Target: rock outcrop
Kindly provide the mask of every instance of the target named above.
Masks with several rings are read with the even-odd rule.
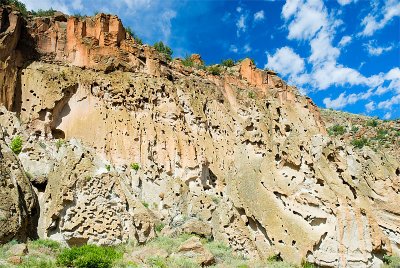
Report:
[[[264,258],[278,253],[284,259],[297,264],[304,259],[322,266],[337,267],[354,267],[379,266],[385,253],[399,253],[400,237],[400,211],[398,207],[400,186],[399,161],[382,152],[375,152],[366,148],[358,150],[346,143],[328,136],[318,109],[309,98],[303,96],[272,72],[257,70],[249,59],[217,76],[192,68],[187,68],[176,62],[170,63],[148,46],[140,46],[127,36],[119,19],[109,15],[99,14],[94,17],[81,19],[59,15],[55,17],[29,19],[27,29],[35,42],[39,56],[37,60],[25,63],[19,72],[19,84],[11,95],[20,100],[19,105],[9,105],[4,98],[0,102],[19,117],[22,126],[14,128],[11,112],[4,111],[0,117],[9,136],[22,132],[28,142],[19,157],[39,195],[40,211],[38,236],[60,240],[72,245],[85,243],[116,244],[130,240],[142,243],[154,236],[154,224],[161,221],[167,225],[170,233],[185,231],[199,233],[199,226],[204,226],[204,234],[227,243],[247,257]],[[12,90],[2,86],[1,91]]]

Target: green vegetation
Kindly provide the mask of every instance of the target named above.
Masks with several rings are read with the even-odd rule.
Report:
[[[221,63],[222,66],[229,67],[233,67],[235,64],[234,60],[230,59],[225,59],[227,60],[222,60]]]
[[[10,5],[14,6],[25,18],[28,14],[28,10],[27,12],[26,6],[25,4],[17,0],[0,0],[0,4],[5,5]]]
[[[328,129],[329,136],[330,135],[332,136],[343,135],[346,131],[345,127],[337,124],[333,126],[329,128]]]
[[[111,165],[107,164],[108,165],[105,165],[106,170],[109,172],[111,169]]]
[[[76,13],[71,16],[75,17],[79,19],[83,19],[87,17],[86,15],[81,15],[80,13]]]
[[[40,10],[35,11],[31,11],[31,14],[35,17],[46,17],[53,16],[56,11],[57,10],[55,10],[51,8],[47,10],[38,9]]]
[[[10,149],[17,155],[21,153],[22,149],[23,142],[21,137],[17,135],[18,136],[15,136],[12,140],[10,145]]]
[[[352,133],[357,133],[359,131],[359,127],[355,126],[352,126],[351,130],[349,131]]]
[[[58,151],[65,143],[65,140],[61,139],[58,139],[55,144]]]
[[[356,139],[352,140],[351,143],[354,147],[359,148],[361,148],[368,145],[369,144],[368,139],[367,139],[363,137],[364,138]]]
[[[142,202],[143,206],[147,208],[149,208],[149,204],[147,202],[143,201]]]
[[[301,267],[304,268],[315,268],[315,265],[311,263],[310,263],[307,261],[303,259],[301,262]]]
[[[140,167],[138,163],[131,163],[130,167],[132,167],[130,168],[136,171],[138,171]]]
[[[249,91],[248,93],[248,97],[254,99],[255,97],[255,93],[253,91]]]
[[[153,46],[157,51],[165,55],[167,59],[168,60],[172,60],[172,56],[173,52],[171,48],[166,45],[161,41],[160,42],[156,42]]]
[[[375,127],[377,127],[379,123],[378,122],[376,119],[370,119],[372,120],[368,120],[366,123],[366,126]]]
[[[400,257],[396,256],[388,255],[384,255],[383,259],[384,265],[381,267],[387,268],[391,268],[400,267]]]
[[[219,65],[215,65],[207,67],[207,70],[210,74],[218,76],[221,74],[222,70]]]
[[[187,67],[194,67],[194,63],[190,55],[186,55],[184,59],[182,60],[182,64]]]
[[[110,268],[115,260],[122,258],[122,254],[115,249],[110,247],[102,247],[94,245],[85,245],[81,247],[75,247],[68,249],[64,249],[57,258],[57,264],[62,266],[82,268]]]
[[[165,224],[161,222],[155,225],[155,227],[156,232],[158,232],[158,233],[162,231],[162,230],[165,226]]]
[[[134,39],[134,41],[140,45],[144,44],[143,43],[142,39],[137,36],[135,32],[130,28],[132,27],[127,26],[129,27],[125,27],[125,31]]]
[[[31,242],[31,246],[34,248],[46,248],[50,249],[54,251],[59,251],[61,248],[61,244],[56,241],[48,239],[39,239]]]

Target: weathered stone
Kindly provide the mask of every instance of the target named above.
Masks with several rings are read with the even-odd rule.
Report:
[[[23,260],[22,260],[21,256],[12,256],[7,259],[8,263],[15,265],[17,265],[22,264]]]
[[[193,259],[199,264],[203,266],[207,266],[211,265],[215,263],[215,259],[211,252],[204,247],[198,237],[192,237],[187,240],[179,247],[178,252],[179,254],[192,259]]]
[[[16,244],[12,246],[11,247],[7,252],[8,255],[19,256],[24,256],[28,253],[28,249],[27,245],[23,243],[24,244]]]

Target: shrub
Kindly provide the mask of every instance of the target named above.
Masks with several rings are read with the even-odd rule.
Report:
[[[255,97],[255,93],[253,91],[249,91],[251,92],[248,92],[248,97],[254,99]]]
[[[138,171],[140,167],[138,163],[133,163],[130,165],[133,170]]]
[[[173,52],[171,48],[166,45],[161,41],[160,42],[156,42],[153,46],[157,51],[163,54],[167,57],[168,60],[172,60],[172,56]]]
[[[166,268],[168,267],[165,259],[157,256],[158,257],[151,257],[147,259],[147,263],[151,265],[151,267],[158,268]]]
[[[389,268],[399,267],[400,265],[400,257],[391,255],[384,255],[383,259],[384,265],[383,267],[391,267]]]
[[[107,164],[109,165],[105,165],[106,170],[109,172],[111,169],[111,165]]]
[[[359,131],[359,127],[355,126],[352,126],[351,130],[349,130],[353,133],[355,133]]]
[[[329,128],[328,127],[328,131],[329,135],[335,135],[333,136],[342,135],[346,132],[345,127],[337,124],[333,126]]]
[[[149,204],[147,202],[143,201],[142,202],[143,206],[147,208],[149,207]]]
[[[182,64],[187,67],[193,67],[194,65],[194,63],[190,55],[186,55],[184,59],[182,60]]]
[[[223,60],[221,63],[222,66],[229,67],[233,67],[235,64],[234,60],[230,59],[225,59],[227,60]]]
[[[143,44],[142,40],[141,40],[131,28],[131,26],[130,28],[129,26],[125,28],[125,30],[135,41],[137,43],[141,45]]]
[[[17,135],[18,136],[15,136],[12,140],[10,145],[10,149],[17,155],[22,151],[22,147],[23,143],[21,137]]]
[[[66,142],[62,139],[58,139],[55,144],[58,151],[65,143]]]
[[[161,232],[162,230],[165,226],[165,224],[161,222],[161,223],[156,224],[155,227],[156,232]]]
[[[55,10],[51,8],[47,10],[38,9],[40,10],[34,11],[31,12],[34,17],[46,17],[53,16],[56,11],[57,10]]]
[[[369,119],[366,123],[366,126],[377,127],[378,125],[378,121],[374,119],[370,120]]]
[[[364,146],[368,145],[368,140],[366,138],[362,138],[360,139],[355,139],[351,141],[351,143],[354,147],[358,148],[362,148]]]
[[[7,5],[11,5],[14,6],[25,18],[28,14],[28,10],[27,12],[26,6],[25,4],[17,0],[1,0],[0,2],[3,6],[3,4]]]
[[[218,76],[220,75],[222,71],[220,67],[221,66],[215,65],[211,66],[210,65],[207,69],[207,71],[213,75],[217,75]]]
[[[94,245],[85,245],[81,247],[75,247],[68,249],[62,251],[57,258],[57,265],[71,267],[71,266],[79,268],[111,268],[114,261],[121,258],[122,254],[118,252],[113,248],[109,247],[102,247]]]

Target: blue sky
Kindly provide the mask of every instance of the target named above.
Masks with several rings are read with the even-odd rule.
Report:
[[[161,39],[173,49],[175,57],[193,53],[200,53],[207,64],[217,63],[226,58],[241,59],[245,57],[252,57],[259,68],[268,68],[277,71],[283,78],[309,96],[321,107],[331,108],[389,119],[400,118],[400,0],[285,0],[255,0],[249,1],[227,0],[46,0],[22,0],[29,9],[46,9],[51,7],[69,14],[77,13],[91,15],[97,12],[117,14],[122,20],[125,26],[130,26],[144,42],[152,44]]]

